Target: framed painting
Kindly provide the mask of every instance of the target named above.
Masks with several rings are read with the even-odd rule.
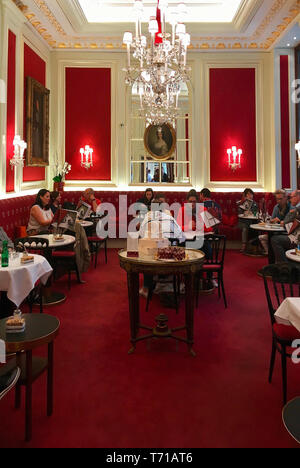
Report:
[[[149,125],[146,129],[144,135],[144,146],[147,151],[154,159],[163,161],[170,159],[175,150],[176,146],[176,133],[172,125],[166,123],[162,125]]]
[[[49,166],[49,97],[50,91],[37,81],[30,77],[27,77],[26,113],[26,133],[27,139],[26,166]]]

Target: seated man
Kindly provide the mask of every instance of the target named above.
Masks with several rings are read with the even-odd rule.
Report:
[[[277,224],[282,222],[285,218],[291,209],[291,205],[288,199],[286,192],[282,189],[278,189],[275,193],[275,196],[277,204],[274,207],[270,222],[273,224]],[[268,234],[263,234],[258,237],[263,247],[265,253],[268,254]],[[272,235],[276,235],[279,233],[275,233]]]
[[[221,207],[218,203],[211,199],[211,193],[209,189],[205,188],[203,188],[200,193],[200,202],[203,203],[205,208],[216,218],[221,222],[222,222],[222,211]],[[217,231],[219,225],[215,226],[215,231]]]
[[[82,196],[79,201],[77,206],[77,210],[81,205],[83,201],[84,202],[88,204],[91,208],[93,212],[96,212],[97,211],[97,207],[101,204],[101,200],[100,200],[95,197],[95,193],[93,189],[91,188],[89,188],[84,191]]]
[[[254,191],[250,188],[246,188],[243,193],[242,199],[237,202],[238,208],[238,214],[246,217],[239,217],[238,227],[242,230],[242,246],[240,252],[245,252],[248,240],[249,232],[249,227],[254,222],[250,219],[247,219],[248,216],[255,216],[258,211],[258,207],[254,199]]]
[[[300,203],[300,191],[294,191],[291,195],[291,201],[294,205],[295,209],[290,211],[282,223],[287,227],[288,232],[291,232],[289,235],[284,234],[276,235],[272,237],[271,242],[275,257],[275,262],[278,263],[287,261],[285,253],[286,251],[296,247],[300,233],[300,212],[298,211],[300,204],[297,208],[297,198],[299,197],[298,203]],[[293,230],[291,231],[290,230],[291,223],[294,223]]]

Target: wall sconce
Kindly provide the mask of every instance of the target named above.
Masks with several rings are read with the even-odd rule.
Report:
[[[24,165],[24,152],[27,147],[27,143],[21,139],[19,135],[15,135],[13,142],[14,148],[14,154],[13,158],[11,158],[10,162],[11,168],[19,166],[23,167]]]
[[[93,149],[87,145],[85,147],[80,149],[81,159],[81,166],[88,170],[91,167],[93,167]]]
[[[227,149],[228,159],[228,165],[234,172],[237,168],[241,168],[241,160],[242,150],[240,149],[238,149],[238,151],[236,146],[234,146],[230,149]]]
[[[295,148],[297,152],[297,160],[298,168],[300,168],[300,140],[299,142],[295,144]]]

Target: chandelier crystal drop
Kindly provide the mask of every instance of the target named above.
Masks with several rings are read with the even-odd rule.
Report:
[[[142,34],[143,8],[142,0],[134,0],[134,10],[136,15],[135,36],[130,32],[124,32],[123,42],[127,47],[127,68],[123,69],[126,73],[125,83],[131,87],[135,86],[140,99],[140,115],[145,117],[148,124],[162,125],[167,122],[174,122],[179,114],[178,102],[182,84],[189,80],[190,67],[187,66],[187,49],[190,44],[190,36],[186,31],[185,25],[180,21],[186,13],[185,3],[180,3],[175,10],[169,12],[167,0],[158,0],[156,16],[150,17],[148,29],[150,36],[149,40]],[[166,31],[169,23],[170,32]]]

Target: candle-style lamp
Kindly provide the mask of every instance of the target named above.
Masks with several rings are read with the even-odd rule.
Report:
[[[234,172],[237,168],[241,168],[241,156],[243,153],[243,151],[235,146],[234,146],[232,148],[227,149],[228,161],[228,165]]]
[[[92,148],[88,145],[87,144],[84,148],[80,148],[81,160],[81,166],[88,170],[91,167],[93,167],[93,148]]]

